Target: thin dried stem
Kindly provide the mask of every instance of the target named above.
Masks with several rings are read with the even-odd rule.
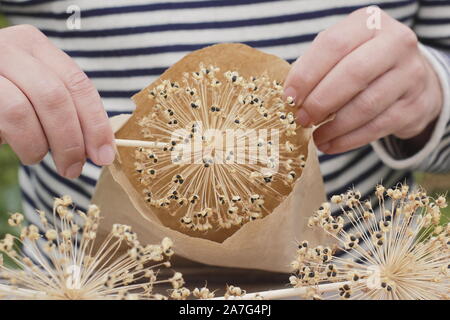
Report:
[[[134,147],[153,148],[157,148],[162,149],[169,146],[165,143],[164,143],[153,141],[132,140],[122,139],[115,139],[115,142],[116,146],[125,147]]]

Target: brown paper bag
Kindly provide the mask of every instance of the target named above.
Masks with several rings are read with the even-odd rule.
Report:
[[[311,139],[308,148],[308,155],[305,168],[303,173],[296,183],[292,192],[284,202],[265,218],[248,223],[243,226],[234,234],[222,243],[193,237],[186,235],[163,226],[155,215],[152,215],[147,206],[138,200],[142,197],[137,193],[121,170],[117,163],[110,167],[103,169],[94,194],[92,201],[100,207],[103,213],[104,220],[100,227],[104,232],[108,232],[114,223],[130,224],[142,243],[157,243],[164,237],[168,236],[174,241],[176,254],[194,261],[218,266],[257,269],[278,272],[290,272],[289,264],[294,258],[298,241],[307,239],[313,244],[324,243],[325,239],[322,234],[314,231],[307,227],[307,220],[311,215],[326,199],[315,147]],[[113,126],[117,129],[129,116],[124,115],[112,119]]]
[[[311,137],[311,130],[301,129],[300,139],[307,142],[302,147],[302,153],[307,156],[306,165],[301,175],[295,183],[292,191],[267,217],[244,224],[240,229],[213,234],[208,238],[197,237],[185,232],[179,232],[169,220],[170,216],[162,216],[147,206],[141,195],[126,174],[130,161],[129,151],[121,149],[116,160],[112,166],[103,169],[92,202],[100,206],[105,220],[101,226],[102,230],[109,230],[114,222],[131,225],[142,243],[155,243],[168,235],[174,242],[177,255],[205,264],[228,267],[255,269],[278,272],[287,272],[294,257],[297,244],[296,240],[308,240],[313,244],[323,243],[324,237],[319,233],[314,232],[307,227],[307,219],[325,200],[325,192],[315,147]],[[173,78],[186,69],[198,68],[198,58],[207,63],[214,63],[211,59],[221,59],[222,65],[232,70],[248,69],[251,64],[256,75],[264,72],[264,66],[268,67],[273,75],[283,79],[290,67],[284,60],[239,45],[212,47],[212,51],[216,50],[216,55],[211,58],[211,48],[206,56],[204,49],[187,56],[164,74],[165,78]],[[145,112],[142,108],[138,108],[132,116],[123,115],[112,119],[112,123],[120,138],[136,139],[135,118]],[[145,105],[147,97],[144,91],[132,97],[138,106]],[[229,62],[228,56],[241,49],[238,62]],[[259,60],[259,64],[250,63],[254,59]]]

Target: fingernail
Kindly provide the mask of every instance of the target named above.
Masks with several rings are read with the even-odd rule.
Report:
[[[81,173],[82,169],[84,164],[82,162],[78,162],[74,164],[73,164],[66,169],[64,175],[65,177],[69,179],[73,179],[78,178]]]
[[[106,144],[99,148],[98,153],[98,165],[108,165],[112,164],[115,158],[115,151],[113,147],[109,144]]]
[[[327,152],[330,149],[331,145],[330,143],[325,143],[320,145],[319,144],[318,149],[323,152]]]
[[[296,105],[297,100],[296,102],[296,91],[293,87],[289,87],[285,89],[284,94],[284,99],[287,99],[288,97],[292,97]]]
[[[297,121],[300,125],[304,127],[308,127],[310,124],[311,119],[310,118],[308,114],[304,109],[300,109],[297,113],[296,115],[297,117]]]

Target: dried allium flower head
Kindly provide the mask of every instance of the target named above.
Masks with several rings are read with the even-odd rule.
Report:
[[[206,287],[199,288],[195,288],[192,293],[195,298],[203,300],[204,299],[211,299],[215,297],[215,293],[209,289],[205,286]]]
[[[179,300],[184,300],[188,299],[191,295],[195,298],[197,299],[204,300],[211,299],[215,297],[215,293],[209,289],[205,286],[201,288],[195,288],[195,289],[191,291],[188,289],[184,287],[176,289],[173,289],[170,296],[172,299]]]
[[[225,296],[224,294],[225,299],[239,299],[245,296],[246,292],[247,291],[243,290],[239,287],[234,286],[232,285],[228,285],[226,289],[226,291]]]
[[[100,220],[100,209],[92,204],[86,213],[74,210],[71,198],[66,196],[55,199],[51,224],[44,212],[38,211],[42,229],[35,225],[22,226],[19,238],[9,234],[0,242],[0,252],[7,255],[18,265],[19,269],[10,268],[0,263],[0,279],[4,280],[0,286],[0,296],[11,299],[166,299],[163,295],[153,293],[154,286],[166,283],[178,290],[184,283],[182,276],[178,271],[170,279],[158,279],[158,270],[170,267],[169,257],[173,255],[172,241],[166,237],[159,245],[141,245],[129,226],[123,225],[114,225],[111,232],[101,244],[96,244],[95,241]],[[20,226],[23,220],[23,215],[16,213],[9,218],[9,225]],[[26,245],[27,253],[22,252],[22,244]]]
[[[384,186],[378,185],[375,193],[379,202],[379,210],[373,210],[370,201],[362,202],[360,193],[353,191],[331,197],[331,203],[326,203],[310,218],[309,225],[321,228],[339,242],[336,247],[321,246],[310,248],[307,241],[300,243],[296,260],[292,263],[295,273],[290,279],[292,286],[309,288],[306,295],[311,298],[318,299],[322,298],[321,293],[328,291],[327,298],[340,297],[344,299],[450,299],[450,224],[440,225],[441,215],[440,209],[448,206],[444,196],[434,200],[421,191],[409,192],[407,185],[401,185],[396,188],[385,190]],[[340,205],[343,215],[332,216],[331,205]],[[346,253],[338,256],[337,252]]]
[[[236,71],[230,70],[221,71],[216,66],[200,64],[198,71],[184,74],[181,84],[168,79],[162,80],[147,93],[153,105],[149,113],[137,120],[143,137],[164,144],[165,148],[136,148],[135,153],[135,177],[141,185],[143,196],[150,207],[166,209],[168,214],[179,217],[181,226],[193,231],[204,232],[214,228],[228,229],[262,217],[271,212],[291,191],[294,183],[301,173],[306,160],[300,149],[293,109],[294,103],[291,97],[283,99],[283,87],[281,83],[270,79],[267,75],[245,78]]]
[[[230,285],[226,285],[225,295],[222,297],[215,297],[215,291],[211,291],[210,289],[205,286],[201,288],[196,288],[191,291],[184,287],[172,290],[170,297],[177,300],[185,300],[192,296],[193,298],[201,300],[239,300],[243,299],[250,300],[263,300],[263,297],[259,294],[253,294],[246,297],[246,291],[236,286]]]

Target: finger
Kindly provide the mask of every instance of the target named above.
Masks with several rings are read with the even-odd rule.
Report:
[[[378,37],[364,44],[359,48],[348,55],[335,66],[324,79],[320,82],[306,99],[301,109],[306,114],[309,119],[306,123],[300,123],[303,125],[316,124],[320,123],[333,113],[349,102],[353,98],[368,87],[370,83],[394,67],[402,55],[400,49],[391,49],[399,47],[395,45],[395,37],[386,34]],[[300,117],[301,121],[305,119]],[[390,51],[389,55],[385,54]]]
[[[114,136],[106,113],[97,90],[87,76],[69,56],[54,46],[46,36],[35,27],[28,25],[21,25],[4,29],[0,31],[12,41],[16,41],[15,43],[39,60],[49,68],[55,72],[64,83],[71,95],[76,108],[83,134],[87,154],[97,165],[106,165],[111,164],[114,159],[115,154],[113,146]],[[27,35],[17,40],[15,36],[18,32],[22,34]]]
[[[46,38],[40,40],[40,45],[33,50],[33,55],[49,68],[55,72],[64,83],[71,95],[77,112],[83,134],[86,150],[89,157],[98,165],[108,165],[113,162],[115,155],[113,143],[114,136],[106,113],[99,94],[91,81],[87,76],[69,56],[62,51],[58,49]]]
[[[0,130],[3,142],[8,143],[24,165],[29,165],[34,164],[42,160],[48,151],[48,146],[46,138],[36,115],[31,104],[25,95],[12,83],[7,79],[0,76]]]
[[[368,123],[344,135],[332,140],[325,145],[322,145],[322,151],[329,154],[333,154],[340,153],[355,149],[389,135],[396,131],[400,127],[404,127],[413,123],[414,117],[414,113],[408,111],[408,104],[407,104],[400,100],[384,112]]]
[[[391,134],[396,136],[397,138],[405,140],[415,137],[425,130],[434,120],[438,118],[439,114],[438,112],[431,112],[429,107],[430,103],[427,96],[423,94],[421,94],[414,96],[409,96],[402,100],[403,104],[409,111],[404,112],[409,112],[410,116],[410,122],[404,123],[399,123],[395,130]]]
[[[367,89],[360,93],[341,109],[336,114],[334,119],[315,130],[314,135],[314,140],[319,149],[321,149],[321,145],[326,143],[333,139],[350,132],[364,125],[375,118],[380,114],[391,106],[407,92],[415,76],[405,69],[395,68],[374,81],[370,85]]]
[[[365,9],[361,9],[356,11],[335,25],[319,34],[305,53],[293,65],[285,81],[285,95],[293,97],[297,106],[302,104],[305,99],[314,88],[339,61],[361,45],[373,38],[376,34],[377,30],[371,30],[366,26],[367,16]]]
[[[85,160],[85,153],[83,137],[76,111],[70,95],[65,86],[55,74],[36,59],[20,49],[8,46],[4,46],[0,54],[0,58],[2,62],[0,65],[0,74],[11,81],[25,94],[32,104],[41,124],[48,141],[58,172],[63,175],[69,178],[76,178],[80,173]]]

